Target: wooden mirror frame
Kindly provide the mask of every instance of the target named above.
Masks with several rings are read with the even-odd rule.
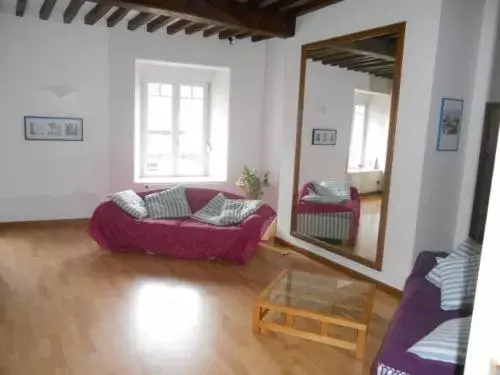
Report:
[[[395,134],[397,118],[404,45],[406,22],[395,24],[359,32],[303,45],[301,51],[301,59],[298,106],[294,169],[291,220],[291,226],[290,230],[292,236],[357,262],[373,269],[382,270],[388,205],[389,198]],[[297,207],[299,175],[300,167],[305,87],[307,59],[308,52],[319,47],[348,43],[385,35],[393,35],[397,37],[395,69],[392,89],[387,152],[384,176],[384,189],[382,193],[381,211],[377,247],[376,261],[371,261],[356,254],[350,253],[335,246],[313,238],[297,233]]]

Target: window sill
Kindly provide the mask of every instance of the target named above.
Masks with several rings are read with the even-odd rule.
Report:
[[[165,184],[194,184],[201,183],[199,184],[208,183],[224,183],[228,180],[220,177],[213,177],[207,176],[209,177],[163,177],[165,178],[159,177],[140,177],[135,179],[135,183],[139,183],[156,184],[160,185]]]

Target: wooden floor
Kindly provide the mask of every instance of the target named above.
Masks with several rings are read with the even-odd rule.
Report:
[[[87,235],[83,225],[57,227],[53,224],[45,227],[0,229],[0,375],[61,375],[142,374],[175,375],[179,374],[236,375],[367,374],[397,303],[393,298],[377,291],[372,327],[369,333],[366,358],[363,362],[356,361],[353,353],[320,344],[270,333],[254,336],[251,330],[252,302],[262,288],[284,268],[288,267],[333,275],[337,272],[284,249],[273,250],[262,247],[247,265],[239,266],[213,262],[188,262],[147,255],[114,254],[101,250]]]

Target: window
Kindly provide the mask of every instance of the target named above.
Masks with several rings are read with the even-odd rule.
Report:
[[[141,89],[142,117],[141,131],[142,139],[142,166],[141,177],[201,177],[208,176],[208,154],[210,150],[209,123],[208,113],[209,95],[208,84],[155,82],[146,82]]]
[[[354,109],[352,126],[351,135],[351,139],[349,151],[348,167],[350,170],[354,169],[358,169],[362,167],[363,163],[364,142],[365,128],[365,121],[366,105],[355,104]]]

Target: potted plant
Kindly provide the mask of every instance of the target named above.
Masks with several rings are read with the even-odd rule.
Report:
[[[264,193],[264,187],[270,186],[269,185],[268,177],[269,171],[262,175],[255,169],[251,170],[245,165],[242,172],[235,185],[243,191],[244,195],[247,199],[261,199]]]

